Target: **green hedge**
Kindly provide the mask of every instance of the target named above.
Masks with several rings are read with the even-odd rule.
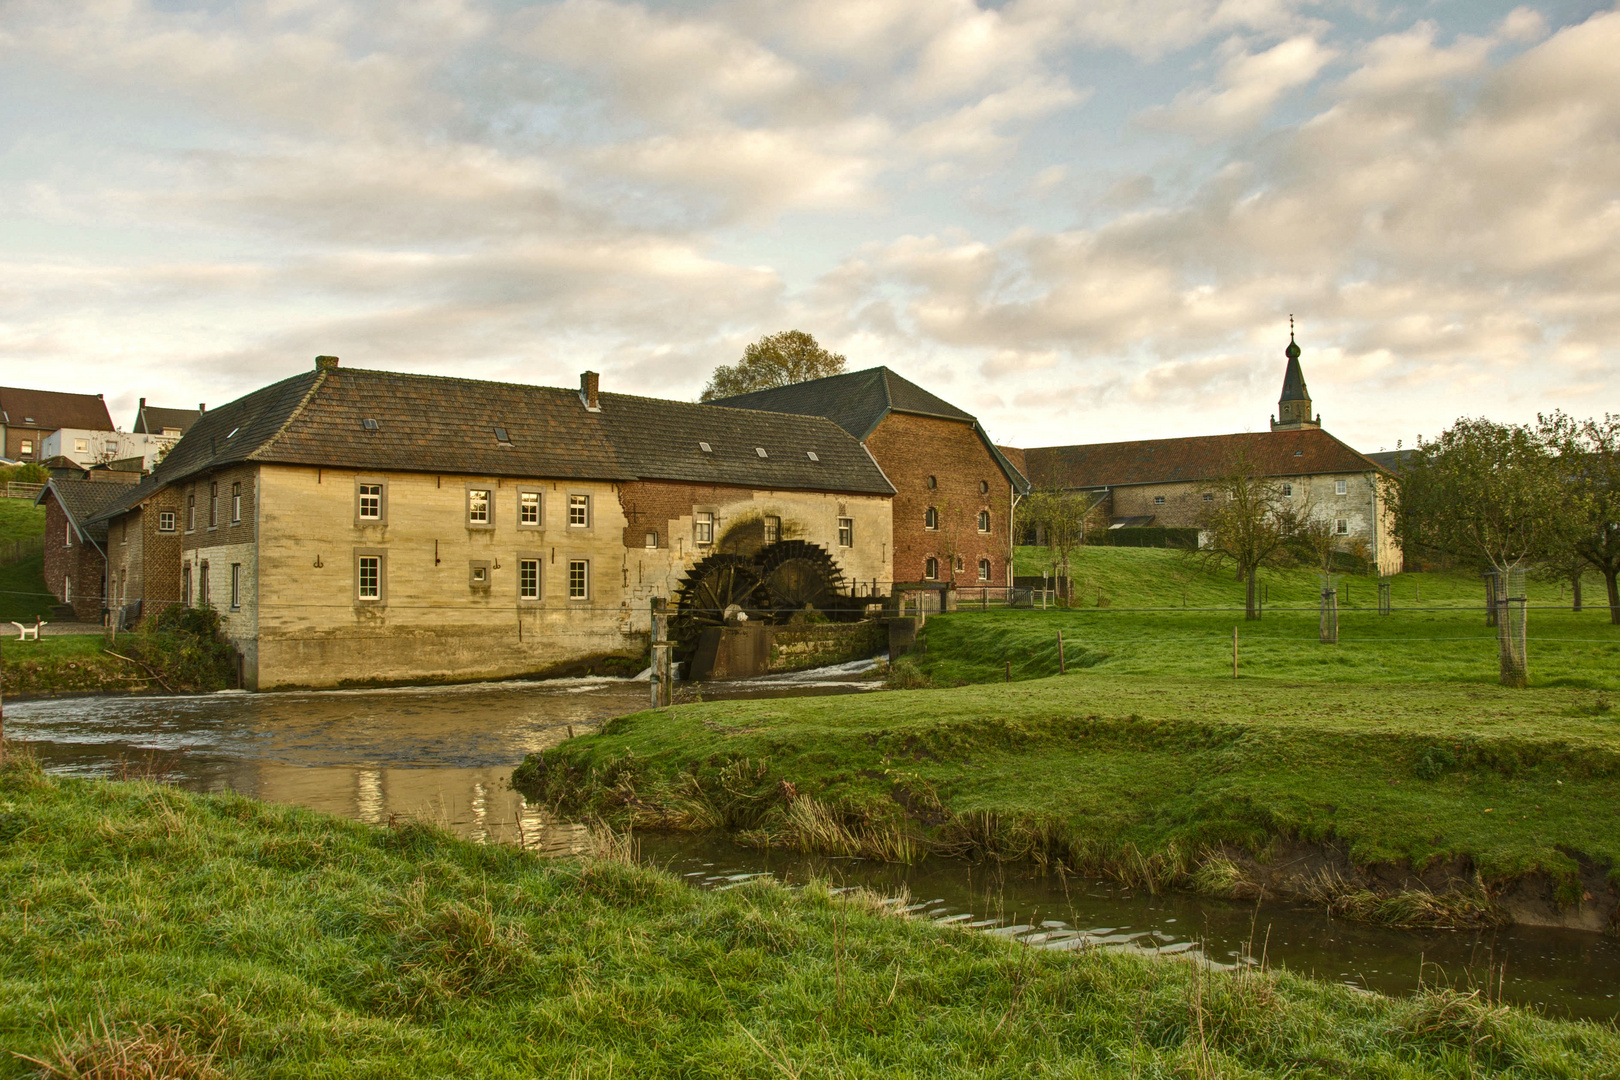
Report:
[[[1086,543],[1097,546],[1175,548],[1197,548],[1199,529],[1171,527],[1140,526],[1114,529],[1099,530],[1088,535]]]

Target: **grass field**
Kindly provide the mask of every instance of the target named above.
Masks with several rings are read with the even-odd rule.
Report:
[[[1092,951],[1059,954],[898,916],[866,897],[753,883],[717,893],[690,889],[668,874],[611,860],[549,861],[506,847],[473,845],[420,826],[382,829],[234,796],[193,796],[147,784],[50,779],[15,759],[0,770],[0,1039],[0,1076],[345,1078],[476,1077],[1371,1077],[1413,1080],[1507,1074],[1523,1078],[1620,1078],[1620,1036],[1610,1026],[1550,1020],[1453,991],[1429,990],[1399,1001],[1277,972],[1215,973],[1193,964]]]
[[[43,578],[43,554],[28,557],[16,563],[0,567],[0,626],[9,620],[30,621],[46,616],[55,599],[50,595]],[[26,499],[0,498],[0,544],[41,536],[45,525],[45,510]]]
[[[27,499],[0,498],[0,542],[9,542],[41,535],[45,527],[45,510]]]

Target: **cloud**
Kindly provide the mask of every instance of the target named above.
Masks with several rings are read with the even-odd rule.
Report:
[[[1145,110],[1138,118],[1143,125],[1213,139],[1248,129],[1263,120],[1288,92],[1310,83],[1337,54],[1307,34],[1290,38],[1261,53],[1240,52],[1225,63],[1216,87],[1182,91],[1169,105]]]

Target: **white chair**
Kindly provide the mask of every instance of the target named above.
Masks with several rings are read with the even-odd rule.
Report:
[[[31,626],[13,620],[12,624],[19,629],[19,640],[39,640],[41,627],[47,624],[45,620],[39,620]]]

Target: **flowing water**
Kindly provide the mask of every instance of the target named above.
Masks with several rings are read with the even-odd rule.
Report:
[[[585,845],[581,827],[554,821],[508,788],[507,777],[524,754],[551,746],[610,717],[645,707],[648,685],[628,680],[575,679],[446,687],[266,694],[225,693],[199,697],[88,697],[7,704],[6,734],[31,746],[51,773],[81,776],[148,775],[203,793],[230,790],[376,823],[395,817],[421,817],[482,842],[519,842],[552,854],[576,853]],[[716,837],[639,835],[640,856],[702,887],[724,888],[766,874],[793,886],[814,878],[907,898],[916,916],[961,923],[1049,949],[1104,947],[1195,955],[1221,967],[1263,962],[1387,993],[1406,993],[1425,983],[1480,986],[1494,964],[1505,999],[1570,1016],[1613,1021],[1620,1009],[1620,941],[1573,931],[1519,927],[1494,932],[1397,930],[1331,920],[1317,910],[1270,903],[1258,906],[1176,894],[1156,896],[1086,879],[1037,874],[1026,869],[933,859],[908,867],[859,860],[815,858],[744,849]],[[702,687],[705,698],[790,696],[870,690],[860,664],[842,668]]]

